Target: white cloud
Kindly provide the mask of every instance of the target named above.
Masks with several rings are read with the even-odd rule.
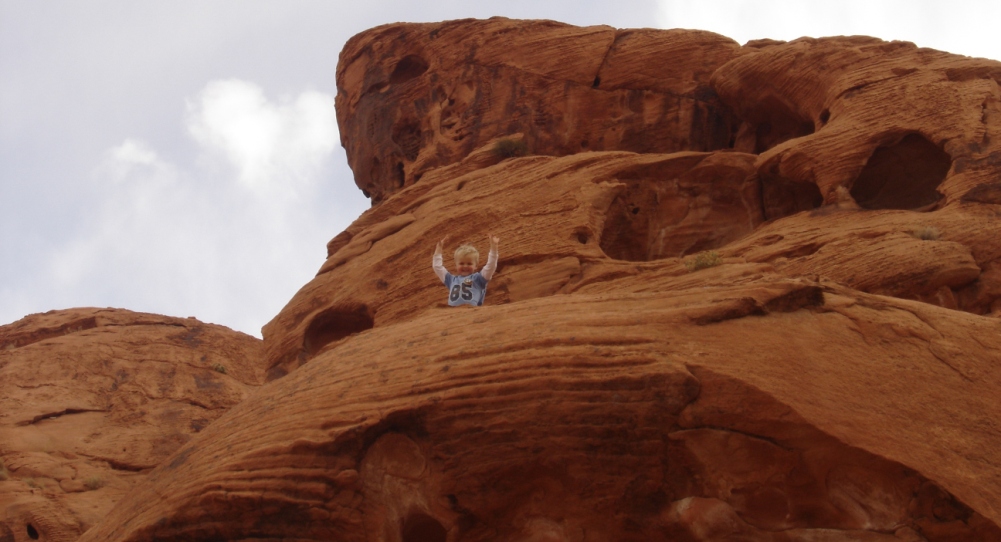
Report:
[[[167,167],[159,158],[154,151],[141,142],[128,139],[120,145],[109,150],[106,165],[112,168],[109,172],[114,178],[121,180],[127,177],[135,167],[149,167],[157,169],[163,169]]]
[[[164,159],[146,143],[131,138],[107,150],[94,174],[95,200],[101,202],[89,222],[78,226],[74,236],[51,255],[49,270],[53,294],[76,305],[120,306],[135,310],[194,317],[255,334],[315,272],[324,257],[324,244],[364,210],[366,201],[361,197],[332,206],[326,189],[338,139],[331,96],[310,90],[293,97],[270,102],[259,87],[246,81],[228,80],[210,82],[188,107],[186,123],[203,156],[195,165],[183,168]],[[348,179],[336,179],[344,190],[358,191]]]
[[[272,197],[278,193],[295,192],[313,181],[317,170],[339,143],[333,97],[316,91],[305,91],[295,98],[282,97],[277,104],[269,102],[259,86],[240,80],[230,79],[210,82],[195,100],[188,102],[187,128],[190,134],[210,153],[224,158],[236,171],[240,182],[260,195]]]

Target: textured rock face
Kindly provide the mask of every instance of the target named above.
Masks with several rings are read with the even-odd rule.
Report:
[[[687,276],[632,276],[591,286],[592,293],[549,297],[477,310],[434,309],[410,322],[379,328],[343,342],[241,403],[147,480],[151,484],[84,539],[141,540],[292,539],[319,540],[994,540],[1000,533],[994,525],[1001,488],[994,457],[998,434],[981,430],[983,413],[997,410],[997,321],[919,303],[872,296],[837,287],[761,275],[762,267],[731,264]],[[741,274],[751,285],[731,286]]]
[[[366,214],[328,246],[331,256],[317,275],[264,330],[270,378],[286,374],[331,343],[363,329],[404,321],[446,299],[429,268],[430,248],[445,234],[477,242],[485,255],[487,230],[504,239],[502,270],[488,290],[493,304],[524,300],[570,290],[587,274],[632,273],[637,267],[621,260],[643,261],[651,258],[676,257],[700,249],[715,247],[746,234],[761,220],[756,185],[745,182],[753,157],[740,153],[681,153],[677,154],[589,153],[560,158],[530,157],[476,170],[464,176],[452,177],[449,167],[431,173],[404,198],[392,198]],[[605,256],[604,247],[614,255],[620,260]],[[471,208],[470,201],[482,202]]]
[[[708,85],[712,72],[742,52],[736,42],[713,33],[692,31],[618,30],[608,27],[581,28],[549,21],[513,21],[496,18],[484,21],[455,21],[437,24],[388,25],[358,35],[345,45],[338,68],[338,115],[342,138],[359,187],[377,203],[393,192],[420,180],[425,172],[457,161],[495,137],[523,132],[531,153],[558,156],[590,150],[622,150],[642,152],[706,151],[728,147],[735,127],[732,117]]]
[[[0,329],[0,540],[72,541],[107,514],[129,489],[142,482],[147,473],[260,384],[263,375],[260,363],[260,340],[200,321],[106,309],[76,309],[33,315]]]
[[[738,44],[704,32],[629,31],[495,19],[378,27],[349,41],[338,65],[339,123],[357,183],[377,204],[327,245],[328,260],[264,330],[265,384],[159,465],[82,540],[375,540],[391,542],[677,540],[936,542],[1001,539],[1001,289],[999,118],[1001,64],[861,37]],[[452,309],[429,267],[433,246],[445,235],[486,248],[487,232],[501,237],[501,262],[482,308]]]

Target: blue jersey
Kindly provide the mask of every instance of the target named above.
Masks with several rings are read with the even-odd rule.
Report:
[[[484,300],[488,281],[482,276],[480,271],[467,276],[455,276],[447,272],[443,283],[449,290],[448,305],[453,306],[467,305],[481,306]]]

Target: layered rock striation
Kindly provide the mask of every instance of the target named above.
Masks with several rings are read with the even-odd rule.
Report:
[[[342,342],[237,406],[149,478],[133,503],[118,508],[86,540],[214,540],[218,539],[387,540],[994,540],[1001,481],[992,463],[997,437],[981,413],[994,411],[998,386],[996,321],[925,304],[863,294],[838,286],[764,276],[757,266],[737,272],[712,269],[681,277],[625,277],[578,294],[550,296],[478,310],[435,309],[408,322],[382,327]]]
[[[1001,284],[999,118],[1001,64],[863,36],[737,43],[707,32],[579,28],[552,22],[491,19],[379,26],[349,40],[337,68],[339,125],[357,185],[373,198],[373,207],[330,242],[318,273],[265,328],[259,376],[266,381],[152,469],[82,540],[375,540],[391,542],[677,540],[936,542],[1001,540]],[[445,235],[486,248],[488,232],[501,237],[501,261],[482,308],[445,308],[445,293],[429,268],[434,244]]]

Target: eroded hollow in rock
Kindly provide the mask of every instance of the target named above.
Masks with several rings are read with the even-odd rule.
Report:
[[[416,55],[407,55],[398,62],[390,76],[390,84],[397,84],[405,82],[420,76],[427,71],[429,65],[424,59]]]
[[[406,176],[405,178],[405,167],[402,162],[398,162],[395,169],[397,178],[398,187],[401,188],[405,185]]]
[[[872,209],[930,210],[943,196],[936,190],[944,180],[951,166],[951,157],[936,145],[921,135],[914,133],[906,135],[898,142],[876,148],[850,190],[851,195],[862,208]]]
[[[799,114],[783,100],[775,96],[765,96],[756,106],[753,112],[749,113],[746,120],[747,124],[738,135],[736,145],[737,150],[759,154],[764,152],[788,140],[812,134],[815,130],[814,121]]]
[[[747,154],[743,157],[721,155],[709,157],[697,162],[692,157],[649,164],[618,173],[616,180],[623,186],[607,210],[598,244],[606,255],[614,259],[630,261],[646,261],[681,256],[720,247],[749,232],[759,220],[757,181],[750,176],[753,160]]]
[[[397,144],[407,161],[414,161],[420,153],[422,141],[422,136],[420,124],[417,120],[410,118],[404,118],[394,124],[391,137],[393,142]]]
[[[29,523],[26,526],[27,535],[30,539],[35,540],[39,539],[39,533],[33,525]]]
[[[313,319],[305,332],[303,350],[308,357],[312,357],[326,346],[331,343],[374,327],[374,321],[367,307],[361,305],[347,308],[332,308],[322,312]]]
[[[648,203],[656,201],[654,192],[646,182],[635,186],[630,186],[629,190],[614,199],[608,210],[600,242],[600,246],[607,256],[618,260],[637,261],[647,261],[652,259],[648,240],[650,232],[650,216],[656,213],[656,209]]]
[[[447,531],[441,523],[432,517],[422,513],[414,512],[409,515],[403,522],[401,530],[401,536],[402,542],[446,542],[447,536]]]

